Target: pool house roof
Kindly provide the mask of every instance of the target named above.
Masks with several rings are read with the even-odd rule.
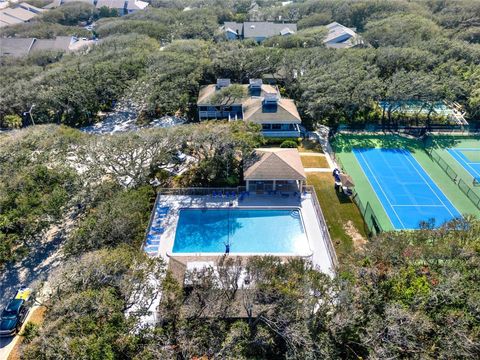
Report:
[[[253,159],[248,167],[244,172],[244,180],[306,180],[306,177],[300,156],[297,149],[268,148],[266,149],[256,149]]]

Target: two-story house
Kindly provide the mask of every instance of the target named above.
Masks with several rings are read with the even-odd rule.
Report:
[[[255,22],[246,22],[242,23],[230,22],[225,22],[222,28],[226,37],[228,40],[243,39],[252,39],[258,42],[261,42],[267,38],[279,35],[280,36],[287,36],[297,32],[297,25],[292,23]]]
[[[202,87],[200,91],[197,103],[199,120],[218,119],[227,119],[230,121],[249,121],[261,125],[264,136],[271,137],[297,137],[301,136],[301,119],[296,106],[293,100],[281,97],[279,90],[276,86],[264,84],[261,79],[250,79],[249,84],[245,84],[239,85],[245,88],[245,96],[238,99],[232,99],[227,104],[219,103],[216,94],[223,89],[232,85],[229,79],[218,79],[217,84],[213,84]]]

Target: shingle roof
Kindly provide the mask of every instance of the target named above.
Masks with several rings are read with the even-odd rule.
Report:
[[[270,149],[256,149],[254,158],[250,162],[250,164],[244,172],[244,180],[271,180],[275,179],[280,180],[306,180],[305,172],[297,149],[268,148]]]
[[[8,15],[2,11],[0,11],[0,21],[8,25],[11,25],[23,23],[24,21],[21,20],[15,17]]]
[[[35,40],[34,38],[0,38],[0,56],[11,56],[18,57],[23,56],[28,54]]]
[[[231,31],[238,34],[242,34],[243,25],[242,23],[230,22],[226,22],[225,21],[224,26],[225,31]]]
[[[216,89],[216,85],[212,84],[203,87],[200,89],[199,96],[197,102],[198,105],[216,105],[208,102],[215,93]],[[265,93],[275,93],[279,91],[276,88],[272,86],[264,83],[261,87],[262,91],[261,97]],[[248,98],[242,99],[237,99],[238,103],[246,101],[250,96],[246,97]],[[245,87],[248,91],[248,84],[242,84],[241,86]]]
[[[16,8],[7,8],[2,10],[3,14],[10,16],[23,21],[24,22],[28,21],[38,15],[33,12],[29,11],[19,7]]]
[[[335,40],[345,36],[351,37],[356,36],[356,33],[351,29],[340,24],[336,22],[334,22],[327,25],[326,26],[329,31],[329,32],[323,41],[324,43],[331,42],[335,42]]]
[[[142,10],[146,8],[149,4],[148,2],[136,0],[128,0],[127,5],[127,9],[130,10]]]
[[[270,37],[284,33],[293,33],[297,31],[297,25],[292,23],[283,23],[261,22],[243,22],[243,32],[244,38]]]
[[[225,31],[229,31],[240,34],[245,38],[252,38],[271,37],[277,35],[283,35],[292,34],[297,31],[297,25],[292,23],[284,23],[262,22],[246,22],[242,23],[230,22],[225,22],[224,27]]]
[[[24,2],[22,3],[21,3],[17,6],[31,12],[38,14],[45,11],[46,10],[37,7],[28,3]]]
[[[68,51],[70,44],[73,38],[69,36],[59,36],[54,39],[37,39],[33,45],[31,51],[50,50],[55,50]]]
[[[112,9],[122,9],[126,6],[125,5],[126,0],[98,0],[96,7],[98,9],[102,7],[106,7]]]
[[[277,105],[277,110],[274,112],[264,112],[263,109],[262,99],[256,98],[251,98],[243,103],[244,107],[244,114],[243,118],[245,121],[249,121],[260,124],[265,123],[275,124],[284,123],[295,123],[299,124],[302,122],[296,106],[293,100],[284,98],[279,98]]]

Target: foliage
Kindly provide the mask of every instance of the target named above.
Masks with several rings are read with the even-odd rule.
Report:
[[[285,140],[280,144],[280,148],[297,148],[298,145],[297,142],[289,140]]]
[[[163,264],[157,259],[149,259],[128,248],[120,247],[114,250],[103,250],[89,253],[65,264],[61,270],[51,278],[52,295],[45,304],[49,309],[46,314],[45,323],[40,329],[39,334],[25,349],[24,354],[25,358],[48,359],[56,358],[75,359],[87,357],[95,359],[133,358],[138,347],[137,337],[133,331],[139,318],[149,306],[148,300],[142,300],[141,295],[148,299],[156,295],[156,288],[148,280],[148,276],[159,277],[163,275]],[[132,307],[133,302],[137,304],[137,311],[126,317],[125,312]]]
[[[86,216],[77,227],[66,245],[65,251],[72,253],[80,253],[105,247],[115,247],[121,244],[128,244],[135,248],[139,248],[144,237],[144,230],[147,226],[150,215],[151,204],[154,202],[154,193],[150,187],[142,187],[137,189],[124,191],[114,192],[111,191],[103,195],[110,196],[95,207],[90,209]]]
[[[95,7],[91,4],[84,2],[73,2],[71,3],[66,3],[61,6],[51,10],[47,11],[42,14],[42,21],[47,22],[70,26],[75,25],[82,21],[87,21],[93,18],[96,13]]]
[[[38,336],[39,329],[39,325],[31,322],[26,322],[25,326],[21,335],[23,336],[23,340],[27,343],[31,342],[36,336]]]
[[[15,115],[8,115],[4,116],[3,121],[3,126],[11,129],[18,128],[20,128],[22,125],[22,119],[19,115],[13,114]]]
[[[238,84],[234,84],[224,88],[216,92],[210,100],[212,104],[220,104],[226,106],[230,105],[241,100],[246,97],[247,93],[246,89],[242,86]]]

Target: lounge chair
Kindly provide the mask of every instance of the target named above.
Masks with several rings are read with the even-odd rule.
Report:
[[[164,229],[162,227],[158,227],[152,226],[151,228],[151,232],[152,231],[156,234],[162,234],[164,233]]]

